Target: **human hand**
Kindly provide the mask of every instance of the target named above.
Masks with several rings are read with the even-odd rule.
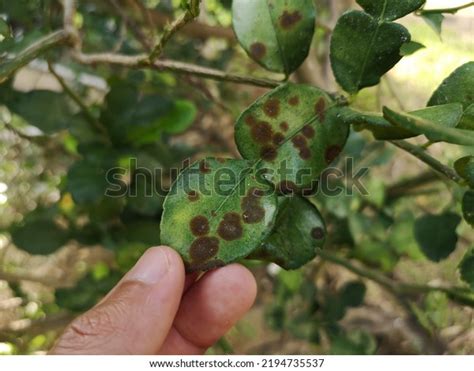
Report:
[[[148,250],[137,263],[99,304],[73,321],[64,332],[52,350],[50,354],[173,354],[178,355],[201,354],[221,337],[247,312],[254,302],[256,294],[256,285],[254,277],[246,268],[236,264],[230,265],[207,273],[196,282],[196,275],[185,275],[182,259],[176,252],[168,247],[156,247]]]

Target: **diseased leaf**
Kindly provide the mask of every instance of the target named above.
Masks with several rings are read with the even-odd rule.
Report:
[[[474,156],[467,156],[458,160],[454,163],[454,167],[459,176],[466,180],[471,187],[474,188]]]
[[[462,208],[464,219],[465,219],[467,223],[474,227],[474,190],[468,190],[464,195],[462,202]]]
[[[429,13],[423,14],[422,12],[421,16],[426,23],[440,36],[441,36],[442,30],[442,25],[445,18],[443,14],[441,13]]]
[[[350,11],[340,17],[333,32],[330,49],[331,65],[337,81],[346,92],[355,93],[363,88],[376,85],[380,82],[380,78],[401,60],[400,48],[412,38],[406,28],[396,23],[386,22],[381,22],[366,13],[358,11]]]
[[[442,126],[430,121],[411,114],[394,111],[384,106],[384,116],[391,124],[419,134],[423,134],[429,138],[432,138],[438,141],[443,141],[454,144],[469,146],[474,146],[474,134],[470,131]]]
[[[312,260],[316,255],[316,250],[323,247],[326,237],[326,228],[323,220],[319,212],[314,205],[305,199],[299,196],[287,197],[279,197],[278,204],[278,211],[274,228],[261,247],[249,257],[276,263],[283,268],[288,270],[297,269]]]
[[[461,274],[461,279],[467,283],[468,283],[472,290],[474,290],[474,249],[471,249],[471,250],[467,252],[460,264],[459,266],[460,276]]]
[[[446,213],[439,215],[435,215],[427,214],[416,220],[414,228],[415,237],[423,252],[430,260],[438,262],[446,258],[455,250],[458,239],[456,231],[461,219],[457,214],[451,213]]]
[[[474,103],[474,62],[468,62],[457,69],[448,77],[446,78],[434,93],[428,102],[428,106],[441,105],[451,103],[462,103],[464,110]]]
[[[264,173],[266,178],[276,185],[278,189],[282,191],[311,186],[312,182],[318,178],[322,171],[336,159],[344,148],[350,128],[338,117],[339,108],[329,95],[319,89],[304,85],[286,84],[279,87],[260,98],[256,102],[243,112],[237,121],[235,129],[235,139],[240,152],[245,159],[258,161],[257,168]]]
[[[233,14],[233,26],[238,40],[249,56],[268,70],[288,75],[299,67],[307,57],[315,29],[315,9],[313,0],[234,0],[232,8]]]
[[[208,158],[195,163],[181,173],[165,199],[161,225],[161,242],[175,248],[183,257],[188,271],[196,271],[207,270],[230,263],[247,256],[255,250],[270,232],[276,215],[277,199],[269,184],[264,180],[257,177],[251,163],[241,160],[228,160]]]
[[[10,233],[14,244],[19,248],[28,252],[34,255],[38,254],[43,255],[51,254],[64,245],[69,239],[68,231],[60,227],[51,219],[35,219],[31,220],[27,217],[24,223],[13,228]]]
[[[403,44],[400,50],[400,55],[404,56],[408,56],[413,54],[417,52],[417,51],[421,49],[426,48],[425,45],[422,44],[418,42],[412,41],[409,42],[404,44]]]
[[[366,12],[370,14],[376,18],[387,21],[391,21],[402,17],[420,8],[427,0],[357,0],[357,2]]]

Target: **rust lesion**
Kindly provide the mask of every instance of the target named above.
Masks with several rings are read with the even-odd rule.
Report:
[[[267,52],[267,48],[266,47],[263,43],[259,42],[254,42],[250,47],[250,53],[252,57],[256,60],[260,60],[264,58]]]
[[[287,30],[293,28],[297,23],[301,21],[302,17],[301,13],[297,10],[291,12],[287,10],[286,9],[280,17],[280,24],[283,29]]]

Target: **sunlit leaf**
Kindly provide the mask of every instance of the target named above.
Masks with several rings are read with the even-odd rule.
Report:
[[[341,153],[346,143],[349,131],[349,126],[343,123],[338,114],[339,110],[334,101],[324,92],[316,88],[303,85],[285,84],[260,98],[239,116],[235,129],[235,139],[240,152],[245,159],[258,161],[257,167],[265,173],[265,177],[275,184],[279,190],[283,191],[290,189],[309,186]]]
[[[270,232],[276,215],[277,199],[266,181],[256,176],[251,163],[241,160],[225,160],[208,158],[197,162],[182,172],[172,187],[165,201],[161,227],[161,242],[174,248],[181,254],[189,271],[207,270],[230,263],[247,256],[256,249]]]
[[[251,58],[269,70],[289,74],[297,69],[307,57],[315,29],[315,10],[313,0],[233,0],[233,26],[239,42]]]
[[[409,42],[404,44],[403,44],[400,50],[400,54],[403,56],[407,56],[411,55],[424,48],[426,48],[425,45],[422,44],[418,42],[412,41]]]
[[[350,93],[355,93],[363,88],[378,84],[382,76],[398,63],[401,58],[400,49],[402,45],[410,41],[411,37],[407,29],[400,24],[388,22],[381,22],[366,13],[358,11],[350,11],[340,17],[333,32],[330,49],[331,65],[337,81],[343,89]]]
[[[402,17],[420,8],[427,0],[357,0],[357,2],[366,12],[379,19],[389,21],[397,19]]]

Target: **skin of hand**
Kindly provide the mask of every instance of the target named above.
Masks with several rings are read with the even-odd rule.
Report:
[[[148,250],[137,263],[99,304],[73,321],[66,329],[53,348],[50,354],[94,354],[98,355],[127,354],[140,355],[147,354],[196,355],[202,354],[231,328],[252,306],[256,296],[256,283],[252,274],[241,265],[234,264],[206,273],[198,281],[196,275],[185,275],[184,265],[179,255],[169,247],[155,247]]]

